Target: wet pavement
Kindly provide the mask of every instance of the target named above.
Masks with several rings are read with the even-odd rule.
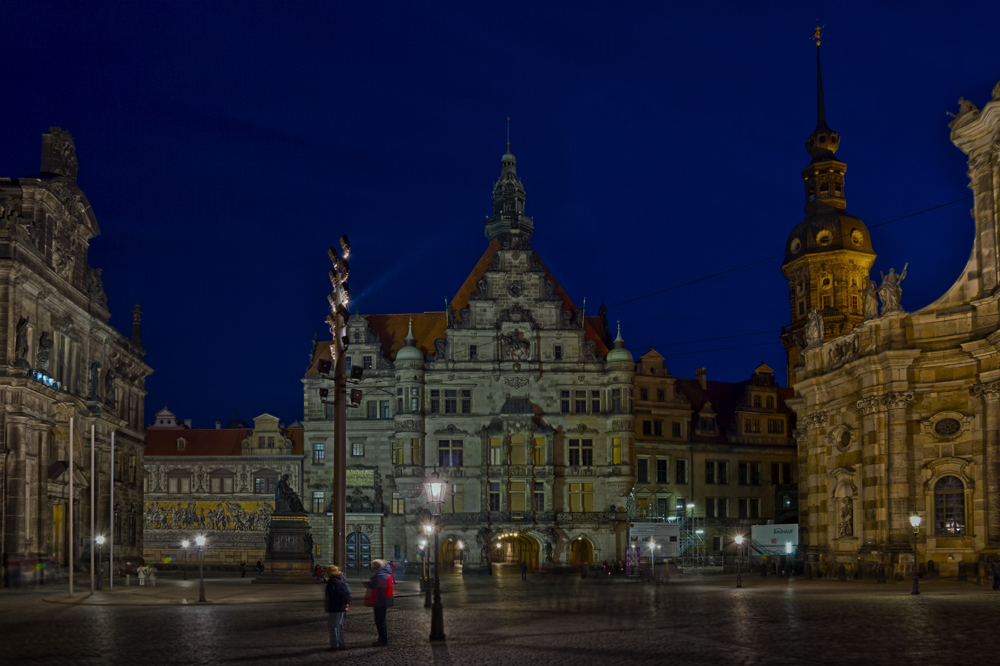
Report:
[[[997,663],[1000,650],[997,625],[1000,595],[987,586],[951,581],[921,581],[921,596],[911,596],[909,582],[878,585],[870,582],[744,577],[744,587],[735,589],[735,575],[679,576],[662,585],[616,579],[536,578],[523,583],[518,577],[446,577],[442,580],[446,642],[429,643],[430,612],[413,579],[399,583],[396,607],[388,612],[390,647],[375,649],[372,610],[362,606],[363,586],[352,579],[356,601],[345,620],[348,650],[329,654],[326,616],[322,609],[322,585],[258,585],[233,577],[206,579],[206,604],[198,603],[198,580],[182,581],[167,575],[154,588],[122,587],[92,595],[77,586],[77,594],[69,600],[65,584],[0,591],[0,653],[4,664],[302,664],[521,664],[713,664],[944,664]]]

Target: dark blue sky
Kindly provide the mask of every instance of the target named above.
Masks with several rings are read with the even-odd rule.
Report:
[[[81,167],[79,181],[93,206],[103,234],[91,243],[91,264],[102,268],[113,323],[128,334],[132,304],[142,304],[149,377],[146,421],[163,405],[201,425],[269,412],[289,422],[302,416],[302,377],[314,331],[326,336],[327,248],[346,232],[354,245],[351,288],[361,312],[439,311],[460,285],[486,246],[482,226],[505,147],[505,118],[511,116],[511,145],[535,223],[534,245],[571,296],[594,312],[603,299],[636,355],[655,343],[677,377],[707,365],[710,379],[741,380],[764,358],[784,381],[785,357],[777,335],[788,320],[787,285],[777,260],[617,307],[622,301],[782,253],[788,232],[804,215],[800,171],[809,161],[802,143],[815,126],[815,48],[809,39],[818,11],[801,3],[621,3],[207,2],[76,3],[35,1],[5,8],[3,130],[0,175],[37,174],[41,134],[52,124],[74,133]],[[848,211],[872,225],[968,196],[965,157],[950,143],[947,123],[960,95],[984,106],[1000,76],[994,45],[1000,4],[864,3],[822,3],[824,78],[829,125],[842,136],[839,158],[847,162]],[[874,229],[875,274],[910,262],[902,304],[913,311],[944,293],[965,264],[973,241],[969,201]]]

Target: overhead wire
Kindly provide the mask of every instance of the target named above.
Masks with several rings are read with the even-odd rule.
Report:
[[[755,261],[681,283],[653,292],[626,300],[607,306],[607,310],[631,303],[711,279],[784,257],[785,253],[781,253],[763,258]],[[916,216],[971,199],[974,195],[969,195],[958,199],[931,207],[872,225],[865,225],[869,231],[873,229]],[[848,237],[850,233],[843,235],[842,240]]]

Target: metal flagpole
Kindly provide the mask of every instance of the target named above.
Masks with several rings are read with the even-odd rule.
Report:
[[[114,530],[115,526],[114,515],[114,492],[115,470],[115,432],[113,429],[111,433],[110,456],[110,484],[109,525],[110,535],[109,546],[110,550],[109,561],[109,574],[108,578],[109,584],[109,591],[113,591],[113,572],[114,550]]]
[[[90,488],[90,515],[91,519],[90,542],[90,572],[91,594],[95,592],[94,550],[93,546],[95,537],[95,521],[96,513],[95,509],[96,489],[96,473],[95,439],[94,435],[95,427],[92,423],[91,432],[91,465]]]
[[[73,576],[74,554],[73,542],[74,538],[73,522],[74,510],[74,484],[73,480],[74,474],[74,417],[70,416],[69,466],[69,535],[68,552],[69,580],[69,596],[73,597]]]

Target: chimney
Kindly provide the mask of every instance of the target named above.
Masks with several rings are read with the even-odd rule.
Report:
[[[220,421],[216,421],[215,424],[215,428],[217,429],[221,429],[221,423]]]
[[[142,313],[138,304],[136,304],[132,312],[133,316],[132,335],[130,339],[141,347],[142,346],[141,331],[141,317]]]
[[[702,367],[695,370],[696,378],[703,391],[707,390],[707,367]]]
[[[190,419],[184,419],[184,423],[186,428],[191,429],[192,427],[192,420]]]

